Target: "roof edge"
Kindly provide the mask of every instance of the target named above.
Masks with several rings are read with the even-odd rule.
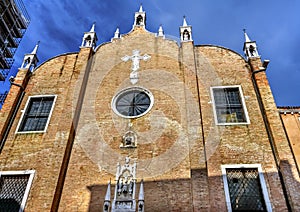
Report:
[[[73,54],[77,54],[80,52],[66,52],[68,53],[64,53],[56,55],[55,56],[48,59],[44,61],[36,67],[34,69],[32,72],[33,73],[41,66],[51,60],[61,56],[69,55]]]
[[[226,47],[212,44],[201,44],[199,45],[195,45],[195,47],[216,47],[230,51],[236,54],[242,58],[245,62],[248,62],[246,58],[244,56],[237,52],[233,50]]]

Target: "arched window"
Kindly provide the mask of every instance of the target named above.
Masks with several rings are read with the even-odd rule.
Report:
[[[183,40],[188,41],[186,40],[190,40],[190,35],[188,31],[188,30],[185,29],[183,33]]]
[[[143,17],[140,15],[139,15],[136,20],[136,24],[138,25],[142,25],[143,23]]]

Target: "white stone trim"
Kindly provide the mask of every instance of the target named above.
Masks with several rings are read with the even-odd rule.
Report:
[[[224,165],[221,165],[222,175],[224,185],[224,189],[226,201],[227,208],[228,212],[232,212],[230,197],[228,186],[228,183],[226,173],[226,169],[229,168],[234,168],[238,169],[245,168],[257,168],[260,182],[263,195],[267,211],[270,212],[272,212],[272,206],[270,201],[266,184],[263,173],[262,169],[261,164],[228,164]]]
[[[16,134],[20,134],[35,133],[44,133],[46,132],[52,115],[56,101],[57,97],[58,96],[53,94],[51,95],[39,95],[29,96],[28,100],[27,101],[23,110],[21,110],[21,112],[22,114],[16,129]],[[54,97],[54,98],[51,110],[50,111],[47,122],[45,126],[44,130],[40,131],[19,131],[19,129],[22,123],[25,113],[25,112],[28,108],[29,103],[32,98],[41,98],[43,97]]]
[[[124,118],[128,118],[132,119],[133,118],[137,118],[142,116],[148,113],[151,109],[154,103],[154,97],[152,93],[148,90],[146,88],[134,86],[135,87],[128,87],[118,92],[113,98],[111,104],[112,110],[113,108],[114,113]],[[146,93],[150,99],[150,104],[147,110],[143,113],[139,115],[135,116],[126,116],[119,113],[116,107],[116,102],[118,98],[121,94],[125,92],[129,91],[132,90],[140,90]]]
[[[23,171],[0,171],[0,179],[2,175],[23,175],[28,174],[30,175],[28,180],[27,184],[22,201],[20,207],[19,212],[23,212],[25,208],[26,204],[29,194],[33,181],[35,173],[35,170],[27,170]]]
[[[211,97],[213,108],[214,117],[216,125],[241,125],[250,124],[250,121],[248,113],[246,106],[245,99],[243,94],[241,85],[232,85],[228,86],[216,86],[210,87],[211,95]],[[237,88],[239,89],[239,93],[241,98],[241,101],[242,105],[246,120],[246,122],[237,122],[223,123],[219,123],[218,120],[217,115],[215,102],[214,97],[213,89],[222,89],[224,88]]]

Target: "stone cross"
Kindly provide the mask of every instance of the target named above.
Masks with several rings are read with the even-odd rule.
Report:
[[[146,54],[144,56],[140,56],[140,51],[138,50],[133,50],[133,55],[131,56],[127,56],[127,55],[121,58],[123,60],[121,61],[128,62],[126,61],[131,60],[132,62],[130,77],[130,80],[132,84],[133,84],[137,83],[138,79],[138,75],[139,65],[140,60],[142,60],[146,61],[150,59],[152,57]]]

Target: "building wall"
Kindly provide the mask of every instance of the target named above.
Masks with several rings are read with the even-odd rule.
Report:
[[[298,107],[278,107],[279,112],[286,132],[289,139],[290,146],[294,155],[295,159],[296,160],[298,169],[299,169],[300,165],[300,118],[299,114],[300,108]]]
[[[224,209],[225,205],[224,192],[222,179],[218,176],[222,176],[220,166],[223,164],[253,164],[257,163],[261,164],[264,170],[266,179],[269,183],[268,187],[270,196],[273,200],[273,207],[279,209],[285,209],[285,205],[281,188],[278,175],[276,173],[277,171],[266,130],[264,127],[262,116],[252,82],[249,68],[246,61],[234,52],[223,48],[212,46],[204,46],[197,49],[198,67],[200,90],[200,96],[203,119],[204,135],[206,147],[206,154],[208,170],[208,175],[210,182],[210,202],[214,202],[211,209],[216,211]],[[216,125],[214,120],[212,100],[210,90],[210,86],[229,86],[232,85],[241,85],[250,121],[250,124],[226,126]]]
[[[171,182],[178,180],[188,193],[184,195],[190,197],[190,179],[191,173],[190,166],[189,143],[193,142],[197,146],[201,146],[201,129],[199,119],[199,111],[197,107],[196,83],[187,86],[184,82],[189,77],[195,76],[178,61],[179,49],[176,42],[157,38],[153,35],[138,29],[121,39],[99,47],[92,59],[92,64],[76,138],[67,176],[61,204],[62,211],[67,210],[69,202],[74,202],[77,198],[87,200],[91,195],[86,186],[97,185],[106,185],[110,178],[112,179],[116,171],[116,164],[127,155],[138,162],[137,174],[138,180],[145,179],[145,190],[151,181],[165,181],[171,186]],[[154,97],[154,105],[149,113],[139,118],[132,120],[133,128],[138,134],[138,147],[134,149],[119,149],[120,144],[127,129],[129,120],[119,117],[112,111],[111,102],[115,94],[124,88],[132,86],[129,79],[131,62],[124,63],[121,58],[126,55],[131,55],[134,49],[139,49],[142,55],[147,54],[151,56],[150,61],[140,63],[139,81],[135,86],[140,86],[150,90]],[[156,196],[152,203],[146,203],[146,210],[158,210],[166,207],[158,202],[166,195],[176,195],[168,189],[161,189],[162,184],[152,184],[157,191]],[[82,164],[91,164],[86,169],[97,174],[88,174],[83,181],[80,172]],[[182,205],[185,205],[186,211],[190,211],[191,199],[182,198]],[[88,200],[81,203],[77,204],[78,210],[86,210],[89,204]],[[181,203],[178,198],[177,202],[167,202],[172,209]],[[195,91],[187,96],[185,92],[190,92],[190,88]],[[194,122],[186,123],[194,116]],[[194,134],[189,135],[189,130],[200,135]],[[80,186],[73,186],[75,180]],[[191,118],[187,113],[193,113]],[[174,189],[180,188],[174,185]],[[75,194],[70,197],[70,193]]]
[[[138,162],[138,179],[144,179],[146,186],[154,181],[164,182],[187,191],[180,194],[189,198],[176,198],[176,201],[171,201],[176,192],[169,188],[161,191],[157,184],[152,184],[156,200],[149,197],[146,203],[146,210],[155,211],[166,209],[166,205],[160,200],[164,198],[169,198],[168,207],[172,212],[180,205],[187,205],[179,211],[191,211],[190,202],[198,196],[197,187],[190,187],[194,184],[201,185],[202,189],[201,194],[205,198],[199,199],[195,207],[200,210],[199,204],[205,206],[201,209],[220,210],[226,210],[221,169],[221,164],[246,164],[261,163],[265,174],[269,193],[273,207],[279,210],[286,210],[282,189],[267,134],[257,100],[246,61],[234,52],[220,47],[206,46],[194,48],[192,43],[183,43],[180,49],[174,42],[163,40],[142,31],[136,30],[121,39],[99,47],[92,59],[92,65],[83,106],[76,140],[74,146],[61,202],[61,211],[68,210],[70,202],[81,199],[80,203],[72,205],[80,210],[93,209],[89,201],[91,194],[87,187],[94,185],[105,185],[113,176],[115,172],[115,165],[127,155]],[[133,49],[139,49],[142,55],[147,53],[152,56],[148,62],[141,62],[140,79],[136,86],[142,86],[153,92],[155,104],[148,114],[132,121],[133,128],[138,134],[138,149],[120,149],[119,145],[127,128],[128,120],[119,117],[112,111],[111,102],[115,94],[124,88],[131,86],[129,79],[131,62],[124,63],[119,59],[126,55],[130,55]],[[250,120],[250,125],[228,126],[215,126],[209,87],[221,85],[241,85],[245,98]],[[207,176],[198,174],[202,177],[197,181],[193,175],[202,169],[207,170]],[[88,174],[82,170],[82,164],[89,164],[93,166],[84,166],[90,172],[99,174]],[[188,184],[175,183],[179,179],[187,180]],[[202,136],[201,116],[203,124],[204,134]],[[74,187],[74,180],[80,185]],[[101,208],[99,204],[95,204],[95,208]],[[196,68],[199,75],[196,78]],[[202,112],[200,116],[199,103]],[[103,202],[104,195],[99,201]]]
[[[77,54],[64,55],[54,58],[40,66],[32,75],[25,89],[25,95],[10,132],[0,156],[0,160],[2,171],[11,170],[22,170],[35,169],[36,173],[26,208],[29,211],[49,211],[51,207],[53,197],[56,187],[57,181],[61,166],[61,162],[65,152],[65,148],[70,129],[72,122],[72,107],[71,103],[73,98],[70,94],[73,93],[75,83],[79,75],[74,70],[74,66],[77,61]],[[21,112],[25,107],[26,102],[29,96],[38,95],[45,95],[48,94],[56,94],[57,98],[54,110],[46,133],[35,133],[15,134],[17,126],[21,116]],[[10,99],[8,97],[5,103],[9,103]]]
[[[20,170],[35,169],[36,173],[26,207],[27,211],[45,211],[49,210],[70,211],[101,211],[108,182],[112,182],[112,195],[114,190],[116,167],[118,162],[122,163],[127,155],[137,163],[137,181],[144,180],[145,190],[145,211],[227,211],[221,165],[236,164],[261,164],[269,197],[274,211],[287,211],[288,206],[285,201],[285,189],[281,182],[291,182],[294,190],[288,186],[288,194],[293,204],[293,209],[297,210],[297,179],[293,165],[285,167],[286,178],[282,181],[278,168],[278,162],[271,144],[265,119],[270,119],[269,126],[280,128],[280,135],[274,136],[277,145],[282,144],[276,151],[278,155],[289,154],[285,138],[281,133],[283,130],[278,116],[265,116],[252,76],[252,68],[246,60],[236,53],[228,49],[215,46],[194,46],[193,42],[183,42],[180,46],[174,41],[158,37],[137,26],[132,32],[108,43],[98,46],[94,54],[91,48],[82,47],[78,53],[60,55],[45,62],[34,71],[25,89],[26,93],[0,156],[0,164],[3,170]],[[250,122],[246,124],[225,126],[215,124],[212,99],[210,90],[212,86],[236,86],[241,86]],[[46,133],[15,134],[16,129],[21,113],[29,96],[55,94],[57,98],[52,116]],[[126,87],[138,86],[149,90],[154,95],[154,105],[147,115],[130,120],[120,117],[112,110],[112,100],[116,94]],[[120,60],[126,55],[132,55],[132,51],[138,49],[141,55],[147,54],[152,57],[149,61],[140,61],[139,80],[135,85],[131,84],[129,76],[132,63]],[[129,123],[137,134],[137,148],[120,148],[122,137],[128,130]],[[272,93],[261,93],[271,106],[275,103]],[[269,84],[263,83],[257,87],[267,90]],[[11,94],[6,102],[13,101],[16,96]],[[291,157],[287,157],[287,165],[293,162]],[[1,110],[1,117],[5,116],[6,112]],[[0,119],[2,125],[5,120]]]

